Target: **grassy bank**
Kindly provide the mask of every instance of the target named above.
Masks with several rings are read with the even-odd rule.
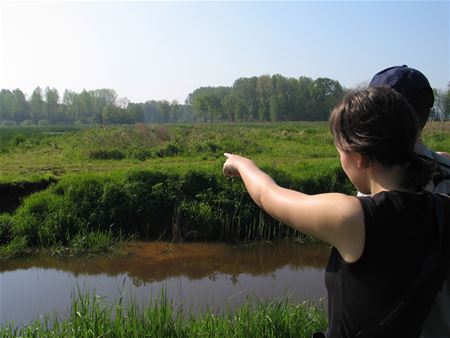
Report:
[[[99,251],[111,247],[118,238],[134,238],[146,240],[179,240],[224,241],[228,242],[270,240],[292,237],[302,237],[303,235],[276,221],[260,210],[252,201],[239,179],[225,179],[218,168],[212,173],[198,171],[178,172],[174,171],[170,173],[146,170],[132,170],[124,173],[106,174],[90,174],[66,176],[45,190],[35,193],[24,199],[20,207],[12,214],[4,214],[0,216],[0,256],[7,257],[22,253],[33,247],[49,248],[70,247],[77,252],[88,251]],[[267,169],[281,185],[312,193],[327,191],[351,191],[351,187],[339,167],[321,168],[325,171],[320,175],[298,179],[289,176],[283,172]]]
[[[297,304],[287,298],[273,301],[260,301],[252,298],[236,310],[224,310],[220,313],[206,312],[202,314],[198,314],[180,309],[176,309],[164,295],[158,299],[153,300],[143,310],[134,303],[127,305],[122,304],[120,300],[114,304],[110,304],[93,295],[82,295],[74,298],[67,317],[63,319],[49,316],[36,320],[25,327],[15,327],[14,322],[0,328],[0,336],[5,337],[136,337],[238,337],[246,338],[275,337],[311,337],[313,332],[326,329],[327,322],[325,312],[310,303]]]

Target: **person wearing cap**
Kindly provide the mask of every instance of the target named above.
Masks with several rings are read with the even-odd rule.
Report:
[[[403,95],[412,106],[419,123],[419,132],[415,150],[419,154],[437,161],[442,166],[444,171],[450,171],[450,154],[445,152],[434,152],[423,144],[422,139],[423,130],[429,118],[434,102],[434,96],[433,91],[428,80],[422,72],[404,65],[402,66],[396,66],[387,68],[375,74],[369,84],[369,87],[381,87],[385,86],[390,87]],[[447,190],[437,192],[450,193],[450,185]]]
[[[418,154],[436,161],[442,173],[439,181],[431,182],[426,186],[426,190],[438,193],[450,194],[450,154],[443,152],[435,152],[428,148],[422,141],[422,133],[430,114],[431,109],[434,103],[434,94],[427,78],[419,71],[404,65],[387,68],[375,74],[368,87],[391,87],[405,97],[412,107],[417,117],[419,124],[419,131],[415,149]],[[421,337],[425,338],[450,337],[450,269],[446,279],[440,292],[438,293],[434,304],[423,324]]]

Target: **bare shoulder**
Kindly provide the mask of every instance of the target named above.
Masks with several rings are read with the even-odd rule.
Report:
[[[357,197],[338,193],[328,193],[310,196],[304,209],[309,210],[310,217],[306,217],[311,220],[313,226],[315,225],[318,233],[318,237],[335,246],[338,246],[341,240],[352,239],[356,229],[364,225],[364,220],[362,207],[360,202]]]
[[[316,195],[326,200],[329,199],[327,208],[329,209],[328,213],[329,220],[329,224],[322,229],[321,236],[325,241],[337,248],[344,260],[348,262],[353,262],[359,259],[364,249],[365,239],[364,213],[361,203],[357,197],[337,193],[335,194]]]

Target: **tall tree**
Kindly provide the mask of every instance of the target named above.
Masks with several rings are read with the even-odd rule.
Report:
[[[40,120],[44,119],[44,102],[42,94],[42,91],[40,87],[37,87],[33,92],[30,101],[30,107],[31,119],[32,119],[34,123],[38,123]]]
[[[282,76],[277,74],[272,77],[272,93],[270,99],[270,119],[273,121],[280,121],[286,119],[287,107],[287,101],[286,97],[287,93],[287,79]]]
[[[13,120],[13,112],[12,114],[14,101],[13,95],[11,91],[6,89],[2,89],[0,92],[0,120]]]
[[[264,121],[270,121],[270,102],[272,94],[272,80],[270,76],[264,75],[257,79],[256,91],[258,104],[258,110],[259,120]]]
[[[164,100],[160,101],[159,100],[158,109],[160,110],[162,117],[163,115],[163,120],[165,123],[169,123],[170,121],[170,110],[171,112],[170,104],[168,101]]]
[[[232,121],[238,120],[241,122],[248,119],[248,109],[245,102],[241,97],[238,92],[233,91],[226,96],[222,101],[223,110],[228,119]]]
[[[77,115],[79,111],[77,96],[78,94],[73,91],[66,89],[64,92],[62,100],[62,104],[65,108],[67,116],[68,122],[75,122],[77,119]]]
[[[142,109],[143,107],[144,115],[144,120],[147,122],[162,122],[163,119],[160,112],[158,108],[158,102],[153,100],[141,104]]]
[[[30,119],[30,113],[29,106],[24,93],[19,89],[15,89],[12,93],[13,97],[13,102],[12,113],[15,121],[18,122],[22,122],[22,121]]]
[[[50,89],[52,88],[47,87],[45,90],[46,112],[47,110],[47,120],[51,123],[59,122],[58,119],[57,112],[58,114],[58,108],[59,96],[58,92],[56,88]]]
[[[82,123],[92,123],[93,117],[93,101],[92,97],[89,93],[89,92],[84,89],[83,89],[81,93],[76,96],[76,105],[78,109],[77,116],[77,122]]]
[[[180,106],[177,100],[173,100],[170,105],[170,114],[172,117],[172,122],[177,123],[179,119],[180,110]]]
[[[314,104],[312,96],[313,86],[314,88],[314,82],[312,78],[306,77],[301,77],[298,79],[298,83],[296,99],[296,103],[298,114],[297,112],[296,120],[314,120],[314,110],[313,106]]]
[[[129,118],[131,122],[143,122],[144,120],[144,112],[141,106],[142,105],[131,103],[127,106],[126,110],[126,114],[127,112]]]
[[[244,101],[246,111],[245,116],[242,117],[246,120],[251,120],[255,121],[259,120],[258,109],[258,102],[256,89],[257,85],[257,77],[253,77],[251,78],[240,78],[235,81],[233,85],[233,89],[239,98]]]
[[[205,123],[207,123],[208,115],[208,105],[206,97],[206,95],[202,95],[204,96],[196,96],[193,100],[193,108],[197,115],[202,117]]]
[[[206,94],[205,97],[207,108],[208,108],[209,116],[210,123],[212,123],[214,119],[214,117],[216,117],[220,114],[222,106],[221,105],[221,101],[219,97],[217,95],[213,94]]]
[[[317,78],[314,82],[312,93],[315,107],[316,120],[327,120],[331,110],[341,99],[344,93],[342,86],[340,85],[338,81],[327,78]]]

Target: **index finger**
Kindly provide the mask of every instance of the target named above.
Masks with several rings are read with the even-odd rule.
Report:
[[[233,155],[229,153],[224,153],[224,155],[227,159],[231,157]]]

